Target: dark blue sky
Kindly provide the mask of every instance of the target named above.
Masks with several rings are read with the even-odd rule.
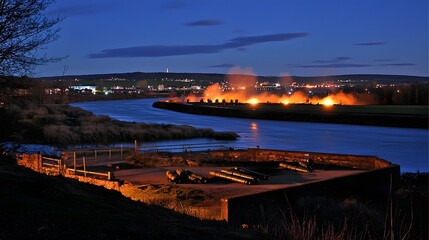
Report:
[[[252,71],[256,75],[279,76],[285,74],[301,76],[366,73],[375,74],[396,74],[428,76],[428,0],[361,0],[357,1],[331,0],[289,0],[122,0],[58,0],[47,11],[48,16],[62,16],[66,18],[60,25],[60,39],[48,45],[46,50],[48,55],[58,57],[69,56],[61,62],[38,67],[37,76],[61,75],[65,65],[69,66],[66,75],[124,72],[163,72],[168,68],[170,72],[193,72],[226,73],[235,66]]]

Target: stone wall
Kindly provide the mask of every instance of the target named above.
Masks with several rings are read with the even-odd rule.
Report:
[[[199,152],[162,153],[156,153],[163,158],[168,158],[171,163],[187,163],[190,165],[197,165],[203,163],[231,163],[231,164],[243,162],[297,162],[303,159],[312,159],[315,164],[319,164],[369,170],[374,169],[383,168],[391,165],[391,163],[378,157],[372,156],[336,154],[309,152],[272,150],[266,149],[248,149],[246,150],[226,150],[218,151],[218,150]]]

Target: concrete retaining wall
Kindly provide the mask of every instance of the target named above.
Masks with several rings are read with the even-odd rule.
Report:
[[[271,150],[267,149],[249,149],[247,150],[234,150],[212,151],[207,151],[195,153],[190,152],[178,153],[169,153],[165,155],[158,153],[164,157],[169,157],[171,161],[178,162],[186,162],[195,164],[201,162],[224,162],[233,164],[239,162],[296,162],[300,160],[309,158],[313,160],[315,164],[320,164],[345,167],[357,169],[368,169],[366,170],[382,168],[392,165],[391,163],[378,157],[372,156],[351,155],[308,152]]]
[[[242,225],[242,224],[257,225],[266,222],[270,219],[275,219],[276,215],[288,212],[289,204],[294,207],[300,199],[305,198],[316,199],[321,197],[334,199],[343,197],[356,196],[364,197],[367,196],[373,199],[378,199],[382,201],[387,201],[391,186],[393,190],[400,184],[400,168],[397,164],[392,166],[367,171],[348,176],[304,184],[300,184],[288,188],[251,195],[221,200],[222,211],[221,209],[222,218],[233,224]]]

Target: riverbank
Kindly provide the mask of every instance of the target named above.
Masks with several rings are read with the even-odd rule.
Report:
[[[164,101],[158,101],[153,103],[153,107],[175,111],[194,114],[257,119],[310,122],[329,123],[378,126],[409,128],[419,128],[428,129],[428,110],[427,106],[359,106],[335,105],[331,106],[302,104],[291,104],[287,105],[281,104],[261,103],[256,105],[239,103],[235,104],[229,103],[198,103],[194,102],[188,103]]]
[[[60,104],[35,104],[29,101],[18,101],[9,104],[6,108],[1,109],[2,126],[0,126],[1,134],[0,139],[7,139],[8,142],[62,145],[77,144],[108,144],[122,142],[147,141],[179,139],[200,138],[208,138],[233,140],[239,137],[235,132],[218,132],[208,128],[198,128],[187,125],[157,124],[149,124],[133,122],[126,122],[112,119],[107,116],[97,116],[90,112],[79,108],[68,105]]]

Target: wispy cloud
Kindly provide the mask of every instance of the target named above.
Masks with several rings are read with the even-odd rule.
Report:
[[[381,64],[378,66],[399,66],[397,67],[406,66],[414,66],[417,64],[411,63],[390,63],[388,64]]]
[[[187,26],[215,26],[223,24],[224,23],[220,20],[216,19],[204,19],[206,20],[202,20],[186,23]]]
[[[302,68],[358,68],[367,67],[371,67],[372,65],[367,64],[363,64],[345,63],[332,63],[330,64],[319,64],[301,65],[295,65],[295,67]]]
[[[119,57],[123,58],[144,57],[161,57],[168,56],[187,55],[209,53],[215,53],[221,50],[220,46],[214,45],[201,45],[179,46],[173,46],[153,45],[148,46],[140,46],[123,48],[109,49],[103,50],[99,53],[90,54],[90,58],[114,58]]]
[[[387,43],[381,42],[364,42],[360,43],[356,43],[352,45],[361,46],[373,46],[384,45]]]
[[[297,38],[304,37],[310,35],[307,33],[278,33],[280,34],[261,35],[257,36],[239,37],[232,39],[228,42],[222,45],[228,48],[232,48],[241,47],[257,44],[267,42],[284,41],[288,41]]]
[[[280,33],[278,34],[265,35],[242,37],[234,38],[222,44],[208,45],[173,45],[169,46],[163,45],[156,45],[138,46],[122,48],[108,49],[103,50],[97,53],[93,53],[88,56],[91,58],[121,58],[144,57],[161,57],[168,56],[189,55],[198,54],[217,53],[227,49],[240,49],[247,46],[270,42],[288,41],[297,38],[308,36],[308,33]]]
[[[378,60],[373,60],[373,62],[391,62],[394,60],[390,59],[376,59]]]
[[[231,68],[237,65],[229,64],[220,64],[218,65],[207,66],[210,68]]]
[[[390,67],[388,66],[397,67],[401,67],[414,66],[417,64],[411,63],[395,63],[375,64],[364,64],[350,63],[334,62],[336,63],[316,64],[309,64],[293,65],[294,67],[303,68],[355,68],[376,67]],[[385,61],[392,61],[390,60],[382,60]],[[320,62],[318,63],[322,63],[324,62]]]
[[[347,57],[336,57],[336,58],[328,60],[316,60],[312,62],[314,63],[336,63],[349,60],[353,58]]]

